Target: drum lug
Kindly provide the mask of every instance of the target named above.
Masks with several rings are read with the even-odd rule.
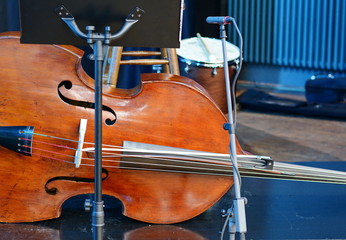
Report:
[[[187,64],[184,69],[185,73],[189,73],[190,71],[190,66]]]
[[[215,68],[213,68],[212,74],[213,76],[217,75],[217,69]]]

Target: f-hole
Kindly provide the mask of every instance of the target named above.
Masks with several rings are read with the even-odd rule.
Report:
[[[74,176],[76,177],[64,176],[58,176],[48,180],[45,185],[45,191],[50,195],[55,195],[59,192],[58,188],[54,187],[50,187],[48,186],[54,182],[61,181],[67,181],[74,182],[79,183],[77,182],[86,183],[92,183],[94,182],[94,178],[86,178],[80,177]],[[106,180],[108,176],[108,172],[106,169],[102,169],[102,173],[103,177],[102,176],[102,181]]]
[[[87,108],[95,109],[95,103],[91,102],[77,100],[71,99],[66,97],[61,93],[60,88],[63,87],[68,90],[70,90],[72,87],[72,82],[67,80],[64,80],[59,84],[57,89],[59,97],[61,98],[61,100],[70,105]],[[116,122],[117,118],[115,111],[109,107],[104,105],[102,105],[102,110],[111,113],[114,117],[114,119],[106,119],[105,122],[108,125],[112,125]]]

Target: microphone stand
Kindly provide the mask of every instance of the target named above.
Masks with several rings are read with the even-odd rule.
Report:
[[[103,229],[105,224],[104,219],[104,203],[102,199],[102,64],[105,56],[104,49],[110,44],[111,40],[119,39],[135,24],[144,13],[144,11],[138,7],[133,10],[125,20],[125,23],[118,33],[111,35],[109,26],[106,26],[104,34],[94,32],[95,28],[94,26],[86,26],[87,34],[85,34],[80,30],[71,14],[63,5],[62,5],[55,10],[58,15],[68,26],[72,31],[75,34],[79,37],[86,40],[93,50],[93,54],[91,58],[94,62],[95,70],[95,126],[94,130],[95,144],[95,154],[94,159],[95,163],[94,170],[94,194],[93,205],[86,203],[86,208],[90,208],[92,205],[92,217],[93,239],[102,240],[104,235]]]
[[[228,209],[231,220],[228,217],[229,225],[230,240],[234,239],[237,232],[239,233],[242,240],[245,240],[245,234],[247,230],[246,222],[245,209],[246,199],[241,197],[241,177],[238,168],[237,155],[236,148],[235,125],[235,120],[233,117],[233,113],[237,110],[232,108],[236,106],[232,103],[231,92],[235,93],[234,89],[235,84],[233,84],[233,88],[231,90],[229,75],[226,41],[227,35],[226,37],[225,25],[226,23],[220,23],[220,37],[222,41],[222,44],[224,71],[226,87],[226,93],[228,108],[228,118],[229,122],[224,125],[225,130],[228,130],[230,137],[230,157],[232,161],[234,184],[235,199],[233,201],[233,208]],[[238,73],[234,79],[236,81]],[[233,17],[232,20],[236,26]],[[240,54],[240,58],[242,58],[242,54]],[[242,49],[239,50],[242,51]],[[242,59],[239,60],[242,61]]]

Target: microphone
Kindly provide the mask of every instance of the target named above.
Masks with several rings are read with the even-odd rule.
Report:
[[[206,22],[210,24],[228,24],[232,22],[233,20],[233,18],[228,16],[211,16],[206,18]]]

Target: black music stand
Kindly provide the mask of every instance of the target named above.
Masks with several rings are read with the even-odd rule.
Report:
[[[124,20],[135,7],[139,7],[145,11],[145,15],[141,19],[134,27],[121,38],[112,41],[109,45],[129,47],[179,48],[180,44],[181,20],[181,0],[101,0],[97,1],[93,0],[20,0],[21,33],[22,31],[21,43],[52,44],[88,45],[84,40],[74,35],[66,24],[58,19],[54,10],[59,6],[64,5],[73,16],[78,26],[81,30],[85,30],[86,26],[95,26],[96,32],[103,32],[105,26],[109,26],[116,33],[124,25]]]
[[[180,43],[182,0],[128,0],[124,1],[118,0],[102,0],[98,1],[90,0],[20,0],[21,20],[21,43],[40,44],[48,44],[91,45],[94,51],[92,59],[95,63],[95,169],[95,192],[93,202],[92,222],[94,239],[103,239],[104,219],[104,213],[102,197],[102,63],[104,59],[104,50],[105,46],[113,45],[120,46],[170,48],[179,47]],[[111,35],[111,28],[117,30],[117,34]],[[82,32],[83,26],[87,33]]]

